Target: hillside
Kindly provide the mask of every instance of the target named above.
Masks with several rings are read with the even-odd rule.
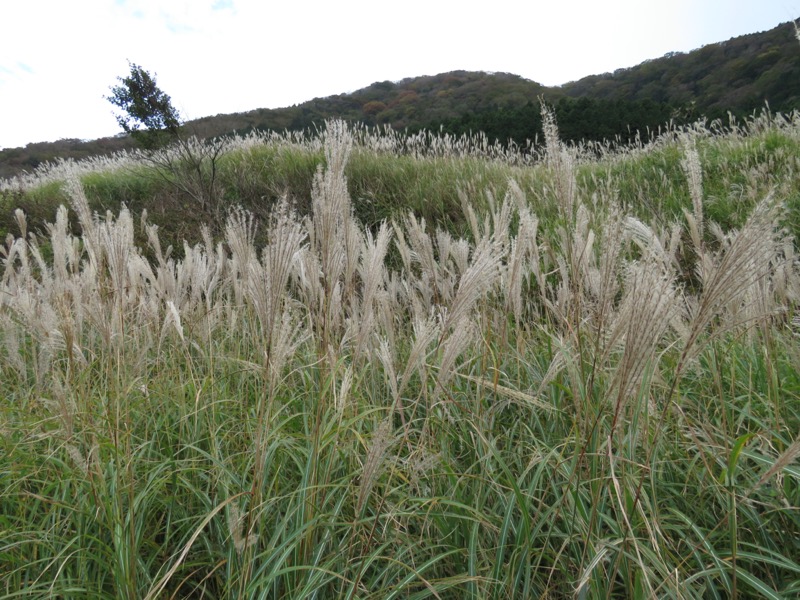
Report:
[[[584,78],[562,86],[562,91],[570,98],[588,97],[600,100],[651,101],[668,103],[674,106],[690,107],[695,115],[703,114],[713,118],[726,116],[727,110],[740,114],[759,109],[768,101],[773,110],[788,111],[800,107],[800,61],[795,30],[791,23],[785,23],[769,31],[737,37],[726,41],[708,45],[689,53],[670,53],[661,58],[644,62],[636,67]]]
[[[389,133],[371,137],[337,120],[316,135],[228,139],[211,204],[191,199],[174,184],[192,173],[160,170],[129,155],[100,166],[90,160],[0,197],[0,252],[0,595],[4,598],[206,598],[488,600],[515,598],[661,598],[669,600],[800,598],[800,312],[800,270],[796,242],[800,229],[800,114],[790,119],[760,116],[726,132],[696,128],[598,159],[561,144],[549,125],[545,161],[518,154],[505,161],[427,136],[430,152],[407,153],[409,139]]]
[[[619,135],[624,142],[635,132],[655,129],[669,121],[680,125],[704,116],[727,118],[728,111],[740,118],[769,104],[773,111],[789,112],[800,107],[800,57],[792,23],[786,23],[766,32],[756,33],[713,44],[688,53],[672,53],[627,69],[589,77],[557,87],[547,87],[513,74],[457,71],[430,76],[411,77],[397,82],[378,82],[355,92],[314,99],[295,106],[205,117],[187,123],[187,130],[201,138],[270,130],[299,130],[319,128],[327,118],[336,118],[373,125],[390,125],[396,129],[414,131],[428,129],[457,134],[481,131],[505,144],[509,139],[521,145],[541,135],[538,99],[542,98],[554,105],[563,139],[568,141],[613,139]],[[130,139],[107,138],[93,141],[63,140],[0,151],[0,177],[8,177],[58,158],[82,158],[133,147]]]
[[[520,112],[533,104],[537,115],[540,96],[555,105],[562,136],[568,140],[583,139],[574,135],[585,134],[591,139],[608,138],[608,123],[620,120],[614,112],[633,114],[638,123],[622,123],[611,136],[624,133],[628,125],[659,125],[672,118],[685,122],[705,115],[711,118],[726,117],[728,111],[741,117],[763,108],[768,101],[773,111],[789,112],[800,107],[800,56],[792,23],[786,23],[766,32],[756,33],[709,45],[688,53],[672,53],[628,69],[588,77],[556,87],[548,87],[513,74],[459,71],[404,79],[398,82],[378,82],[352,93],[314,99],[294,107],[211,117],[193,122],[203,135],[219,135],[232,131],[246,132],[253,129],[297,130],[321,125],[326,118],[337,117],[373,125],[390,125],[396,129],[437,129],[444,123],[457,133],[459,123],[466,122],[474,131],[478,125],[491,125],[497,114]],[[521,144],[526,140],[517,131],[505,136],[498,131],[498,139],[510,137]],[[592,122],[594,127],[572,133],[577,121]]]

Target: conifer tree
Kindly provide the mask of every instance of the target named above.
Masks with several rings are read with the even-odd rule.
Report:
[[[111,88],[111,95],[105,98],[124,113],[115,115],[118,123],[123,130],[130,135],[146,149],[156,149],[178,137],[179,129],[182,123],[178,112],[172,105],[170,96],[158,87],[154,76],[140,66],[129,61],[130,73],[127,77],[119,77],[120,84]]]

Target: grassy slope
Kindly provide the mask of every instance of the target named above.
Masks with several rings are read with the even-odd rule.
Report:
[[[3,214],[17,203],[26,207],[31,227],[43,231],[60,201],[114,211],[115,219],[94,221],[84,212],[73,243],[65,218],[34,247],[16,241],[3,268],[0,310],[0,452],[0,595],[23,597],[288,597],[601,597],[788,597],[798,594],[800,475],[797,464],[800,399],[800,357],[796,343],[797,265],[772,221],[779,218],[796,234],[798,199],[798,125],[757,122],[746,131],[696,139],[703,185],[687,186],[692,146],[669,142],[625,156],[575,164],[573,155],[551,142],[546,164],[528,168],[473,158],[415,158],[347,148],[347,133],[332,133],[327,145],[254,147],[227,155],[221,166],[222,203],[240,203],[261,219],[257,234],[241,211],[218,223],[204,243],[196,224],[210,218],[162,181],[138,169],[83,174],[81,187],[48,183],[4,199]],[[119,202],[159,224],[162,248],[189,237],[181,264],[169,261],[153,242],[140,252],[131,240],[147,237]],[[276,198],[286,194],[310,220],[268,215]],[[470,240],[464,255],[455,239],[433,235],[433,224]],[[459,188],[480,215],[472,223],[462,210]],[[403,216],[410,211],[429,219],[427,233]],[[789,209],[781,218],[775,204],[761,202],[772,191]],[[251,243],[269,242],[260,262]],[[379,227],[389,217],[399,224],[393,231]]]
[[[192,245],[200,240],[200,224],[222,225],[227,208],[241,206],[264,219],[278,200],[287,196],[302,215],[310,211],[311,182],[316,169],[325,163],[318,145],[295,145],[259,145],[231,153],[220,160],[220,189],[217,214],[200,212],[196,203],[151,169],[139,166],[105,169],[102,163],[82,179],[92,209],[103,213],[125,205],[137,216],[146,208],[152,222],[159,225],[162,241],[175,246],[179,252],[185,238]],[[457,234],[467,231],[458,192],[468,192],[472,201],[482,204],[488,192],[502,199],[510,178],[532,193],[531,201],[537,214],[546,214],[552,208],[543,196],[547,176],[540,167],[515,166],[503,160],[485,160],[477,146],[484,141],[473,139],[460,145],[472,148],[471,156],[450,156],[420,160],[410,155],[380,154],[357,147],[345,170],[355,214],[365,225],[372,226],[410,211]],[[707,206],[713,219],[727,228],[740,225],[754,201],[777,185],[791,213],[787,223],[796,237],[800,234],[800,186],[794,174],[799,147],[792,131],[776,127],[756,136],[738,133],[721,142],[701,139],[699,149],[703,164]],[[670,221],[679,217],[689,198],[680,164],[681,154],[677,145],[655,144],[643,152],[635,149],[602,161],[586,160],[576,167],[582,194],[592,196],[612,182],[619,201],[642,218]],[[60,204],[70,205],[68,196],[59,188],[60,173],[51,176],[44,172],[45,185],[34,185],[23,192],[13,184],[0,191],[0,236],[20,233],[13,211],[21,207],[27,215],[29,229],[41,232]]]

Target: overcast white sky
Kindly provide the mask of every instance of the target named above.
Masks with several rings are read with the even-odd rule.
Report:
[[[766,30],[800,16],[800,0],[481,0],[280,0],[0,0],[0,148],[65,138],[90,139],[119,133],[110,104],[104,99],[117,77],[128,73],[127,59],[156,74],[159,87],[168,93],[185,118],[294,105],[313,98],[354,91],[378,81],[433,74],[459,69],[510,72],[547,85],[557,85],[589,75],[631,66],[671,51],[686,51],[743,34]]]

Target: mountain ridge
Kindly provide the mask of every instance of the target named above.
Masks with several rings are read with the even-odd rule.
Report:
[[[568,141],[614,139],[628,140],[636,130],[653,129],[668,122],[688,122],[702,116],[725,119],[729,113],[741,117],[767,105],[774,111],[788,112],[800,108],[800,51],[793,22],[787,22],[765,32],[754,33],[711,44],[687,53],[675,52],[609,73],[592,75],[552,88],[511,73],[456,70],[451,72],[378,82],[353,92],[315,98],[294,106],[209,116],[189,121],[186,129],[202,138],[270,130],[300,130],[318,127],[328,118],[340,118],[373,126],[389,125],[398,130],[439,130],[456,135],[483,130],[490,139],[523,145],[540,131],[538,100],[542,98],[554,106],[563,137]],[[0,151],[0,177],[9,177],[48,161],[63,158],[77,159],[132,148],[132,139],[113,137],[87,141],[71,139],[36,143]]]

